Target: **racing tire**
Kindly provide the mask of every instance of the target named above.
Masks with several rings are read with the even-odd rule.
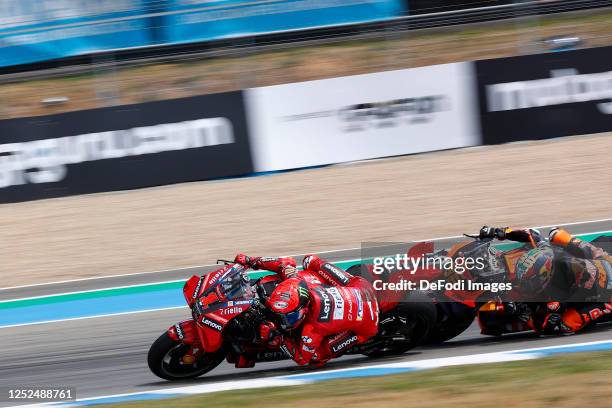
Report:
[[[431,330],[426,340],[426,344],[440,344],[458,336],[471,326],[476,316],[476,312],[473,308],[469,308],[466,306],[465,312],[459,316],[455,315],[451,317],[446,321],[439,321]],[[439,310],[438,316],[440,317],[445,312]]]
[[[354,276],[365,278],[367,280],[371,280],[368,278],[370,278],[369,274],[367,271],[367,265],[365,264],[356,264],[351,266],[345,271],[348,273]]]
[[[181,364],[181,358],[189,348],[189,346],[172,339],[166,331],[151,345],[148,354],[148,365],[153,374],[165,380],[179,380],[195,378],[200,376],[210,371],[216,367],[224,360],[226,354],[222,348],[218,352],[212,353],[206,353],[192,365]]]

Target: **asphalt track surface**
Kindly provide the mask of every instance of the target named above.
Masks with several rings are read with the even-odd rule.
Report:
[[[204,384],[210,382],[259,378],[308,371],[312,369],[296,367],[291,361],[262,363],[251,369],[237,369],[225,362],[202,378],[181,383],[162,381],[149,372],[146,362],[146,354],[151,343],[168,327],[178,321],[190,317],[186,308],[33,325],[0,329],[0,388],[30,385],[53,385],[76,386],[78,398],[92,397],[123,393],[147,391],[180,385]],[[474,324],[462,335],[442,345],[422,347],[390,360],[404,361],[473,354],[612,339],[612,325],[602,325],[580,335],[555,337],[537,337],[530,332],[495,338],[480,335],[478,327]],[[117,277],[1,291],[3,299],[8,299],[54,293],[173,280],[188,277],[194,272],[201,272],[209,268]],[[567,226],[572,233],[582,233],[612,230],[612,220]],[[372,360],[359,356],[348,356],[331,363],[325,368],[337,368],[380,363],[382,360]],[[326,254],[326,258],[333,261],[358,258],[360,254],[358,249]],[[447,239],[437,242],[437,246],[447,246],[457,239]],[[1,401],[0,406],[12,405]]]

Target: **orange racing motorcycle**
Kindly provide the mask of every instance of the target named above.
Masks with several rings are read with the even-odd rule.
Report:
[[[545,309],[546,303],[522,301],[522,296],[515,290],[499,293],[484,289],[467,291],[455,290],[428,291],[428,293],[436,303],[438,320],[428,337],[427,343],[434,344],[450,340],[465,331],[476,319],[482,334],[495,336],[535,330],[534,318]],[[509,274],[513,274],[521,257],[533,248],[528,244],[502,251],[493,247],[491,239],[481,239],[476,236],[465,235],[473,239],[460,242],[449,249],[433,253],[432,256],[464,257],[484,255],[489,262],[489,267],[477,276],[472,277],[477,281],[509,282]],[[608,252],[612,249],[612,237],[600,236],[591,242]],[[599,316],[582,330],[599,323],[604,323],[612,320],[612,311],[606,315]],[[579,307],[585,304],[566,302],[567,307]],[[433,243],[426,243],[429,249],[433,250]]]

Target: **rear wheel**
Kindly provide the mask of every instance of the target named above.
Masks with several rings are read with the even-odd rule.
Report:
[[[426,341],[429,344],[439,344],[449,340],[459,335],[472,325],[476,315],[475,309],[459,303],[449,304],[445,304],[439,305],[438,314],[438,322],[431,330]]]
[[[355,264],[350,267],[346,270],[350,275],[361,277],[367,279],[365,280],[370,280],[369,278],[370,276],[367,269],[367,265],[365,264]]]
[[[197,361],[192,364],[187,364],[183,363],[182,359],[189,349],[190,346],[174,340],[165,331],[152,345],[148,354],[148,364],[151,371],[157,376],[163,379],[170,380],[174,380],[194,378],[209,372],[221,363],[225,357],[225,353],[222,349],[214,353],[205,353]]]
[[[399,303],[391,313],[397,322],[391,322],[390,325],[400,323],[396,326],[385,328],[384,315],[381,319],[381,329],[404,336],[407,339],[403,341],[398,341],[389,345],[364,353],[366,356],[374,358],[402,354],[422,343],[426,338],[436,323],[437,315],[436,307],[431,298],[421,291],[409,292],[408,298]]]

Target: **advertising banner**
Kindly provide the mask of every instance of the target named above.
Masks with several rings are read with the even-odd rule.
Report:
[[[146,13],[148,0],[99,0],[93,1],[71,0],[1,0],[0,5],[0,66],[10,66],[101,51],[150,45],[149,21],[143,17]]]
[[[79,194],[129,189],[248,174],[253,172],[242,92],[228,93],[66,113],[48,116],[0,121],[0,203],[14,202]]]
[[[366,22],[400,16],[403,10],[402,0],[258,0],[254,1],[234,0],[222,0],[213,2],[201,0],[168,0],[167,15],[164,23],[166,43],[177,43],[226,37],[250,35],[280,31],[303,29],[342,24]]]
[[[612,131],[612,51],[612,47],[601,47],[580,50],[479,61],[476,62],[482,128],[485,145],[524,140],[535,140],[574,135]]]
[[[218,0],[99,0],[95,1],[73,0],[0,0],[0,67],[18,65],[99,52],[158,45],[179,44],[242,36],[350,23],[358,23],[384,19],[401,15],[404,8],[401,0]]]
[[[480,144],[472,67],[471,63],[458,63],[329,79],[251,89],[247,94],[247,108],[254,150],[255,167],[257,171],[281,170],[462,147]]]

